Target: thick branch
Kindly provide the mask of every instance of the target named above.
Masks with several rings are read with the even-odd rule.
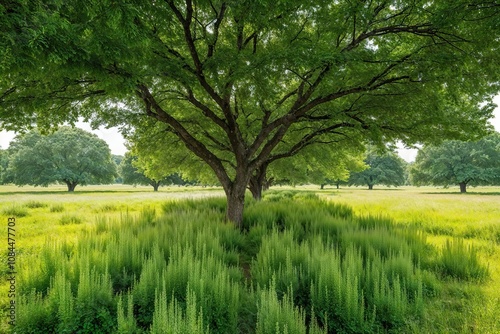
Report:
[[[174,130],[173,132],[186,146],[189,149],[196,155],[204,161],[213,169],[221,183],[226,186],[230,184],[231,180],[227,174],[223,165],[218,157],[214,155],[211,151],[207,149],[205,145],[190,134],[188,130],[177,120],[162,109],[158,104],[146,86],[139,84],[137,87],[137,94],[142,99],[145,104],[147,115],[169,125]]]

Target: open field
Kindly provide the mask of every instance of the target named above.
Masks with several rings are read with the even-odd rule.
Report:
[[[466,195],[455,194],[453,189],[415,188],[365,190],[361,188],[325,189],[310,187],[272,189],[261,204],[248,200],[244,231],[238,231],[223,221],[224,202],[218,198],[224,193],[218,188],[162,188],[155,194],[150,187],[115,186],[78,187],[73,195],[66,193],[64,187],[35,188],[0,186],[0,219],[7,228],[8,217],[16,215],[16,294],[26,296],[17,300],[17,319],[25,332],[72,332],[161,333],[174,326],[202,332],[209,328],[211,332],[274,333],[279,326],[279,333],[320,333],[326,330],[344,332],[444,333],[500,333],[500,289],[500,188],[474,188]],[[2,284],[0,300],[4,314],[8,313],[8,284]],[[0,265],[2,277],[8,277],[7,255],[4,251]],[[3,315],[1,333],[10,328]],[[173,323],[165,323],[164,318],[173,319]],[[326,299],[329,290],[333,299]]]

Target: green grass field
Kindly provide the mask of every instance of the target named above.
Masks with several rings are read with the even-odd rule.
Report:
[[[7,236],[8,217],[16,216],[16,313],[19,333],[77,332],[82,333],[165,333],[169,332],[254,333],[322,333],[326,332],[401,333],[500,333],[500,188],[474,188],[464,195],[456,193],[456,189],[414,188],[382,188],[370,191],[361,188],[323,189],[316,187],[276,188],[267,193],[262,204],[248,200],[243,232],[223,222],[224,210],[223,191],[217,188],[179,187],[163,188],[155,194],[150,187],[114,186],[79,187],[71,195],[62,187],[43,188],[0,186],[0,219],[4,225],[4,250],[8,249]],[[8,332],[9,282],[8,251],[3,251],[0,258],[2,323],[0,332]]]

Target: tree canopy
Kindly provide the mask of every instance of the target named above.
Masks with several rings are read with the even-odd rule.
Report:
[[[77,185],[114,183],[116,175],[116,166],[111,157],[110,149],[105,141],[92,134],[80,129],[64,127],[49,135],[42,135],[36,130],[25,134],[16,136],[8,149],[10,158],[8,168],[8,179],[17,185],[47,186],[59,182],[66,184],[69,191],[73,191]]]
[[[411,183],[418,186],[423,185],[431,185],[442,186],[459,185],[461,193],[465,193],[468,185],[476,186],[481,185],[500,185],[500,134],[496,133],[486,137],[478,141],[468,142],[452,140],[443,142],[440,146],[424,146],[417,154],[416,160],[410,171]]]
[[[404,185],[405,181],[405,163],[396,153],[389,151],[383,154],[379,154],[373,150],[370,150],[367,154],[365,161],[368,168],[360,172],[356,172],[351,175],[348,184],[361,186],[366,185],[371,190],[376,185],[399,186]]]
[[[276,1],[168,0],[163,2],[109,1],[90,2],[82,6],[80,1],[33,0],[29,2],[13,1],[3,6],[0,43],[6,55],[6,65],[0,68],[0,116],[3,128],[18,129],[36,124],[41,127],[75,121],[81,116],[98,124],[151,128],[168,132],[199,161],[208,166],[224,189],[228,200],[227,218],[239,224],[242,219],[245,190],[251,179],[263,174],[270,162],[295,155],[306,147],[330,143],[341,137],[380,142],[400,140],[407,144],[439,141],[445,138],[475,138],[485,134],[492,109],[491,97],[498,92],[499,68],[500,5],[486,1],[326,1]]]

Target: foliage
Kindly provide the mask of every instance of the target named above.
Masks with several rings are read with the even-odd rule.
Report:
[[[476,186],[481,185],[496,185],[500,184],[500,134],[496,133],[474,142],[450,141],[446,141],[438,146],[427,146],[418,151],[415,163],[410,170],[412,183],[416,185],[424,185],[428,184],[445,186],[454,185],[460,185],[461,192],[465,192],[468,185]]]
[[[16,204],[9,207],[7,207],[2,210],[3,214],[13,217],[24,217],[28,215],[29,213],[26,207],[25,206],[17,205]]]
[[[498,321],[499,244],[493,238],[498,219],[497,188],[480,188],[481,193],[462,196],[440,190],[408,188],[396,191],[376,190],[369,192],[353,188],[318,192],[321,200],[309,188],[306,192],[302,187],[273,189],[259,202],[247,199],[244,232],[222,222],[226,206],[224,198],[180,199],[186,197],[222,195],[222,191],[171,189],[163,193],[146,192],[130,186],[90,186],[88,190],[69,197],[53,191],[57,186],[35,190],[1,186],[0,202],[7,207],[14,203],[22,205],[33,201],[47,203],[47,207],[27,208],[30,215],[17,220],[17,228],[23,232],[23,243],[18,245],[19,266],[17,279],[20,299],[26,297],[18,309],[23,333],[34,327],[34,333],[62,332],[74,322],[61,319],[80,319],[74,316],[75,300],[82,270],[86,271],[86,260],[100,274],[108,273],[112,281],[113,303],[100,319],[112,318],[113,329],[109,332],[148,333],[153,320],[155,298],[163,290],[162,271],[172,258],[177,264],[171,270],[180,294],[166,293],[166,308],[175,297],[185,324],[187,288],[184,273],[197,271],[182,269],[186,260],[195,267],[202,261],[209,269],[215,262],[203,260],[204,256],[222,261],[224,266],[213,269],[219,273],[229,271],[233,285],[239,289],[237,327],[234,332],[252,333],[256,331],[259,304],[267,307],[269,318],[293,319],[287,315],[301,315],[290,321],[302,321],[303,314],[309,333],[353,331],[345,320],[325,325],[323,311],[329,305],[318,306],[325,293],[315,294],[315,305],[310,305],[312,291],[325,291],[342,280],[324,280],[323,288],[317,288],[317,274],[330,278],[329,270],[340,263],[342,277],[357,270],[359,257],[364,259],[359,282],[371,282],[363,287],[367,320],[357,326],[370,325],[374,314],[370,305],[377,304],[373,333],[447,333],[451,332],[496,333],[500,329]],[[455,259],[469,256],[468,246],[472,246],[480,269],[488,262],[490,279],[456,278],[443,274],[442,255],[448,238],[441,233],[449,231],[460,239],[466,237],[462,253],[455,253]],[[61,212],[50,213],[50,206],[62,203],[65,212],[76,212],[89,218],[84,225],[58,225]],[[356,308],[346,305],[331,307],[330,318],[348,319],[347,310]],[[389,295],[384,292],[385,283],[380,285],[379,295],[373,294],[378,270],[389,279]],[[407,292],[408,304],[404,302],[405,292],[396,297],[395,276]],[[197,319],[201,319],[201,312],[203,298],[196,294]],[[422,286],[422,304],[415,303],[414,296],[419,294],[420,281]],[[185,252],[183,257],[175,256],[177,245]],[[273,272],[277,303],[272,300]],[[264,199],[269,193],[276,197],[272,202]],[[72,299],[65,296],[70,282]],[[9,332],[5,320],[0,332]],[[148,305],[140,314],[138,305]],[[8,285],[0,287],[7,296]],[[59,292],[52,292],[50,287],[56,285]],[[66,289],[61,279],[65,271]],[[204,319],[202,328],[207,329],[208,324]],[[195,291],[194,286],[188,282],[190,291]],[[371,270],[364,264],[372,263]],[[394,223],[388,216],[397,218]],[[422,235],[421,229],[430,232]],[[261,298],[266,290],[267,298]],[[311,290],[311,281],[316,282]]]
[[[244,233],[230,225],[222,223],[224,215],[223,198],[196,200],[168,204],[164,215],[123,216],[117,221],[109,221],[81,235],[77,244],[72,245],[67,241],[47,244],[36,258],[21,267],[19,278],[22,307],[29,310],[38,307],[37,314],[51,314],[50,320],[21,314],[19,331],[37,328],[36,333],[49,329],[59,332],[136,332],[167,333],[176,329],[185,332],[236,333],[242,328],[253,328],[249,332],[264,333],[388,332],[404,329],[406,319],[420,319],[425,302],[423,292],[431,289],[424,284],[421,262],[430,262],[426,240],[415,231],[399,228],[386,219],[354,216],[345,206],[328,203],[311,196],[294,196],[293,211],[290,198],[276,202],[250,202],[246,224],[248,232]],[[426,272],[427,277],[437,277],[431,272]]]
[[[421,142],[437,142],[445,138],[475,138],[483,134],[492,111],[491,97],[498,92],[499,73],[498,6],[461,0],[452,2],[400,1],[343,2],[263,1],[171,1],[159,2],[115,1],[93,2],[82,7],[79,1],[12,1],[2,7],[0,48],[4,59],[0,68],[0,115],[2,129],[19,129],[37,125],[42,128],[66,122],[73,123],[81,116],[95,124],[119,125],[147,133],[163,132],[177,141],[175,149],[163,142],[159,150],[189,150],[190,158],[207,166],[225,190],[228,200],[227,217],[238,224],[242,222],[245,191],[249,181],[259,169],[279,158],[293,156],[306,147],[328,144],[347,137],[359,143],[369,140],[380,143],[400,140],[409,145]]]
[[[442,254],[437,264],[443,275],[462,280],[483,280],[489,277],[488,269],[484,264],[480,263],[475,247],[470,245],[466,245],[462,239],[455,238],[452,240],[447,240],[442,250]]]
[[[366,185],[372,190],[374,185],[400,186],[405,184],[405,168],[404,161],[395,153],[390,151],[380,155],[373,150],[368,152],[366,157],[365,162],[369,167],[363,171],[354,173],[351,176],[349,180],[349,184],[354,185]]]
[[[9,147],[10,155],[9,172],[13,181],[17,185],[26,185],[45,186],[58,182],[65,183],[71,192],[78,185],[113,183],[116,176],[116,166],[112,160],[109,148],[106,142],[83,130],[75,128],[64,127],[49,135],[43,135],[36,131],[16,136]]]
[[[360,171],[366,168],[363,159],[364,147],[356,147],[356,144],[346,140],[339,143],[333,143],[329,145],[317,146],[303,149],[301,152],[291,158],[285,159],[280,159],[270,164],[268,169],[267,178],[273,180],[274,183],[281,184],[285,183],[294,185],[307,183],[318,184],[332,183],[332,180],[339,180],[348,181],[350,173]]]
[[[117,155],[112,154],[112,159],[115,164],[115,165],[119,167],[124,157],[125,156]],[[123,181],[120,173],[118,173],[118,175],[116,179],[115,178],[115,183],[123,183]]]
[[[131,153],[127,151],[119,166],[119,172],[123,179],[123,184],[142,185],[149,185],[153,186],[155,192],[160,185],[177,184],[181,184],[184,182],[176,175],[169,174],[163,166],[156,165],[154,169],[148,168],[148,172],[144,168],[137,167],[140,165],[139,158]],[[149,177],[145,175],[155,175],[150,177]],[[154,172],[149,172],[149,170],[154,170]]]
[[[7,175],[8,161],[9,159],[7,150],[0,149],[0,184],[3,184],[8,183]]]

